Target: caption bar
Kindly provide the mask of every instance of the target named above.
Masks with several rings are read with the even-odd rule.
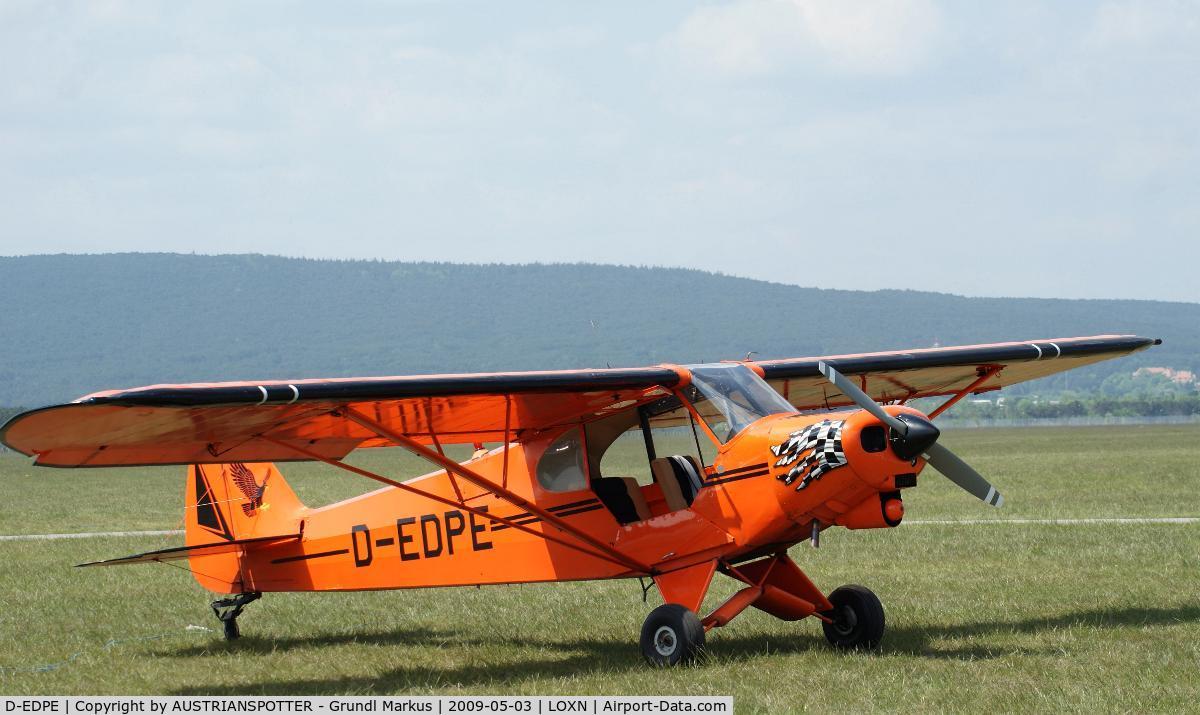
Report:
[[[733,697],[660,696],[502,697],[480,696],[440,696],[418,697],[397,696],[297,697],[189,697],[123,696],[119,697],[0,697],[0,715],[153,715],[247,713],[255,714],[328,713],[354,714],[423,713],[437,714],[504,713],[555,714],[564,713],[629,715],[647,713],[733,713]]]

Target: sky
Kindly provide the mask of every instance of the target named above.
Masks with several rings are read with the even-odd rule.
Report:
[[[1200,300],[1200,1],[943,3],[935,0],[743,0],[710,3],[414,2],[161,2],[0,0],[0,254],[158,251],[473,262],[592,262],[690,267],[797,285],[852,289],[908,288],[970,295]]]

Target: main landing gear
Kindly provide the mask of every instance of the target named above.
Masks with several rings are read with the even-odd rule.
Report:
[[[261,592],[245,592],[211,602],[211,606],[216,617],[222,622],[225,640],[233,640],[240,637],[240,632],[237,622],[237,618],[248,604],[262,597]]]
[[[693,661],[703,649],[705,637],[705,630],[699,618],[694,612],[679,604],[668,603],[655,608],[649,615],[642,626],[640,643],[643,656],[654,666],[671,666]]]
[[[771,556],[739,565],[711,562],[656,576],[655,581],[666,603],[651,611],[642,626],[640,643],[642,654],[651,665],[672,666],[694,661],[704,649],[705,635],[708,630],[724,626],[751,605],[783,620],[795,621],[812,616],[822,621],[824,636],[833,647],[844,650],[875,649],[881,641],[885,628],[884,610],[877,596],[865,587],[854,585],[841,586],[826,597],[783,551]],[[714,573],[718,570],[746,584],[707,616],[699,617],[697,613]]]
[[[822,623],[825,637],[832,646],[841,649],[873,649],[879,645],[885,630],[885,619],[883,607],[877,596],[867,588],[857,585],[847,585],[838,588],[828,597],[834,608],[824,614],[830,619]]]

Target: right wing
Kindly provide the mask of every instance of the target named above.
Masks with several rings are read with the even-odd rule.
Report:
[[[855,404],[819,373],[818,364],[823,360],[842,374],[855,379],[861,389],[878,402],[951,395],[967,388],[984,376],[991,374],[972,388],[972,393],[989,391],[1105,360],[1119,357],[1160,344],[1161,340],[1128,335],[1097,336],[910,350],[901,351],[761,361],[749,363],[760,368],[765,379],[799,410],[825,409]]]

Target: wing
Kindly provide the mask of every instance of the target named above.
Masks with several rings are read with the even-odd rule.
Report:
[[[520,440],[532,433],[600,417],[663,399],[686,378],[686,369],[661,366],[646,368],[262,382],[162,385],[92,394],[72,403],[34,410],[15,417],[0,430],[0,442],[36,459],[38,465],[63,467],[289,461],[297,459],[297,447],[311,455],[338,460],[357,448],[393,446],[398,443],[345,417],[349,410],[365,415],[389,431],[422,444]],[[1129,336],[1098,337],[756,362],[765,378],[800,410],[851,404],[819,375],[817,361],[826,360],[844,374],[858,376],[871,396],[880,401],[957,393],[987,375],[973,390],[988,390],[1136,351],[1155,344],[1154,340]]]
[[[515,441],[534,431],[545,430],[663,398],[681,379],[681,371],[665,367],[647,368],[318,380],[167,385],[96,393],[71,403],[19,414],[0,429],[0,442],[35,459],[38,465],[65,467],[133,465],[295,461],[298,453],[286,445],[293,444],[329,459],[339,459],[357,448],[393,446],[393,442],[343,417],[349,408],[421,444],[503,441],[506,434]],[[263,434],[285,444],[258,439]]]
[[[751,363],[761,368],[764,378],[792,404],[802,410],[851,405],[852,401],[840,393],[818,370],[818,363],[825,360],[844,375],[857,377],[862,389],[878,402],[956,394],[968,388],[974,393],[994,390],[1097,362],[1122,356],[1160,344],[1161,340],[1125,335],[1098,336],[1017,342],[847,355],[762,361]]]

